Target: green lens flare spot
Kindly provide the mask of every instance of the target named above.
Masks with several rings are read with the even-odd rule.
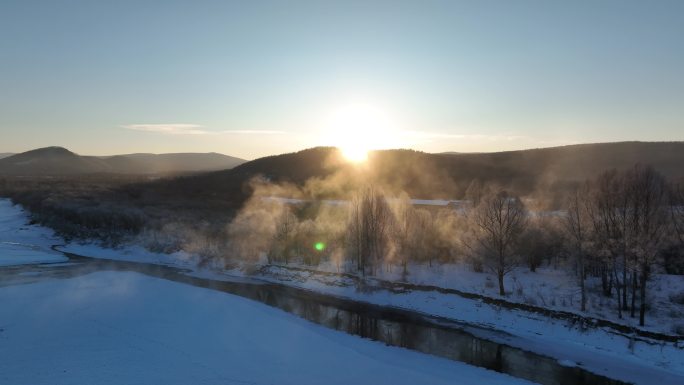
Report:
[[[326,247],[325,243],[321,242],[317,242],[316,244],[315,242],[314,248],[318,251],[323,251]]]

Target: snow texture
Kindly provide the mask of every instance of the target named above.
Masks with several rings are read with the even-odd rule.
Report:
[[[27,213],[19,206],[12,205],[11,201],[6,199],[0,199],[0,266],[20,265],[25,264],[62,262],[68,260],[62,254],[51,250],[50,246],[63,242],[60,238],[54,236],[54,232],[47,228],[35,225],[30,225]]]

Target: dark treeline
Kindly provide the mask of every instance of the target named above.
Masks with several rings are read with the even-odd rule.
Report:
[[[170,252],[179,250],[184,241],[180,236],[194,229],[200,234],[211,234],[225,230],[226,223],[235,215],[236,209],[231,204],[224,202],[209,205],[205,202],[182,201],[141,194],[140,186],[159,182],[143,176],[92,174],[83,176],[41,177],[24,178],[18,177],[0,178],[0,196],[10,198],[16,204],[20,204],[30,212],[33,221],[48,226],[65,239],[96,240],[108,246],[115,246],[144,235],[155,234],[149,238],[159,240],[145,244],[152,250]]]

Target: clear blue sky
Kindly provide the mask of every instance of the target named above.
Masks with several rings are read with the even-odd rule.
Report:
[[[41,146],[60,145],[86,155],[143,152],[212,151],[250,158],[323,144],[320,132],[329,126],[329,117],[338,107],[361,101],[389,115],[403,146],[428,151],[490,151],[583,142],[627,140],[684,140],[684,1],[358,1],[61,1],[3,0],[0,9],[0,152],[17,152]]]

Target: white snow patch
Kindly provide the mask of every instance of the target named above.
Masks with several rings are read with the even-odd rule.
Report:
[[[559,360],[558,363],[563,366],[568,367],[576,367],[577,365],[577,363],[573,361],[569,360]]]
[[[13,205],[9,199],[0,199],[0,266],[6,266],[26,264],[62,262],[68,260],[60,253],[52,251],[50,247],[61,242],[60,238],[55,236],[53,230],[40,226],[28,224],[29,220],[28,214],[19,205]]]
[[[181,251],[169,254],[152,252],[139,245],[127,245],[116,248],[104,248],[95,243],[69,243],[68,245],[58,248],[59,250],[79,255],[94,257],[103,259],[107,259],[123,261],[151,263],[170,266],[191,268],[196,266],[199,260],[197,257],[183,251]]]

